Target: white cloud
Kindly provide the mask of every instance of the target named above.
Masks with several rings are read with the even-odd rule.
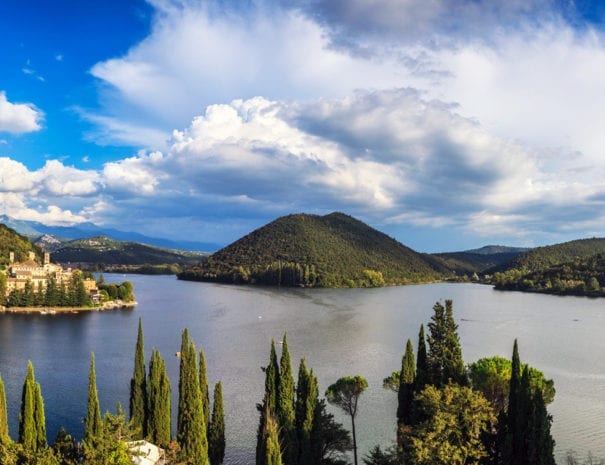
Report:
[[[37,131],[41,129],[40,123],[43,117],[43,113],[32,104],[28,103],[24,104],[17,104],[9,102],[4,91],[0,91],[0,132],[6,132],[16,134]]]

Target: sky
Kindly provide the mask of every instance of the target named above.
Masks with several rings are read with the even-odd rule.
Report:
[[[605,234],[605,5],[583,0],[453,0],[105,0],[99,3],[76,0],[3,0],[0,4],[0,214],[50,225],[73,225],[86,222],[157,237],[226,244],[280,216],[292,213],[326,214],[337,210],[358,218],[420,252],[465,250],[488,244],[532,247]]]

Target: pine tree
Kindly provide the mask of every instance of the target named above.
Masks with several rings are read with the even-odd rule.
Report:
[[[206,426],[206,431],[210,430],[209,429],[210,421],[210,410],[209,391],[207,375],[207,367],[206,362],[205,355],[202,349],[200,349],[199,354],[199,374],[201,394],[202,401],[203,405],[205,422]]]
[[[414,395],[414,387],[416,375],[415,368],[415,364],[412,341],[408,339],[406,345],[406,349],[403,357],[402,358],[402,365],[400,375],[398,397],[398,405],[397,412],[398,424],[405,424],[409,425],[411,422],[412,406]]]
[[[210,465],[219,465],[223,463],[225,452],[225,434],[224,409],[222,391],[222,385],[220,381],[214,387],[212,418],[208,437],[208,441]]]
[[[415,388],[416,392],[420,392],[428,382],[428,369],[427,352],[424,326],[422,323],[419,330],[418,345],[416,367],[416,375]]]
[[[270,360],[268,366],[262,369],[265,373],[265,391],[262,404],[257,404],[257,408],[260,412],[259,428],[257,434],[256,461],[256,465],[262,465],[266,464],[266,443],[264,435],[266,428],[266,413],[269,412],[273,415],[275,415],[277,403],[279,384],[279,370],[274,339],[271,343]]]
[[[280,434],[284,462],[288,465],[295,465],[297,453],[296,434],[294,427],[295,415],[295,385],[292,372],[291,361],[287,343],[287,334],[284,334],[282,344],[282,353],[280,361],[278,398],[277,413],[277,418]]]
[[[0,445],[4,444],[7,445],[10,441],[8,422],[6,395],[5,390],[4,383],[0,375]]]
[[[298,445],[298,465],[311,465],[313,459],[312,452],[311,437],[318,400],[318,387],[317,380],[312,371],[307,370],[304,359],[301,359],[299,367],[296,403],[295,422]]]
[[[197,365],[197,356],[194,343],[189,339],[188,330],[184,329],[182,337],[180,369],[177,437],[177,441],[181,447],[183,456],[196,465],[208,465],[208,447],[203,408]]]
[[[145,365],[144,342],[141,317],[139,318],[137,338],[135,352],[135,361],[133,374],[130,385],[130,400],[129,404],[130,414],[130,418],[133,428],[138,429],[140,437],[145,437],[146,433],[144,429],[146,424],[146,372]]]
[[[36,392],[33,365],[31,361],[28,362],[27,372],[23,387],[22,393],[21,408],[19,418],[19,441],[23,446],[26,451],[35,451],[37,447],[37,430],[35,422],[35,414]]]
[[[34,417],[36,429],[36,449],[39,450],[45,449],[47,445],[46,426],[44,404],[40,385],[37,381],[35,384],[34,397]]]
[[[91,352],[88,390],[87,413],[85,420],[84,442],[91,447],[99,440],[102,434],[102,421],[97,388],[96,384],[95,361],[94,353]]]
[[[151,441],[161,447],[167,447],[171,439],[171,391],[170,382],[167,376],[166,371],[165,363],[159,351],[153,350],[151,356],[149,367],[149,377],[147,383],[148,394],[147,397],[148,404],[147,411],[147,434]]]
[[[429,324],[429,335],[428,339],[429,349],[427,356],[428,376],[429,383],[439,387],[446,385],[450,380],[458,384],[467,385],[466,373],[457,332],[457,326],[454,321],[453,316],[453,306],[451,300],[446,300],[446,308],[439,301],[433,306],[434,313]]]

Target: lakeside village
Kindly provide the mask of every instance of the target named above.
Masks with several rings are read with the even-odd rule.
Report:
[[[105,310],[134,307],[136,303],[132,285],[128,280],[118,285],[113,283],[105,283],[102,275],[96,280],[92,273],[70,268],[65,268],[58,264],[51,263],[49,252],[45,253],[41,265],[36,259],[35,253],[30,251],[26,260],[22,262],[16,262],[14,252],[10,252],[8,265],[0,266],[0,312],[33,312],[53,314],[59,312],[76,312],[84,310]]]

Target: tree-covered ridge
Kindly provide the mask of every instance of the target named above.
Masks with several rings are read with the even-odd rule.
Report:
[[[354,287],[428,281],[441,278],[446,269],[431,257],[420,254],[382,233],[351,217],[341,213],[333,213],[325,216],[298,214],[282,217],[256,230],[212,255],[208,260],[186,270],[178,275],[180,279],[226,282],[231,283],[249,283],[327,287],[349,286]]]
[[[517,256],[513,260],[486,271],[489,273],[501,272],[513,269],[522,270],[525,272],[543,270],[552,266],[564,263],[572,262],[577,259],[584,259],[599,254],[605,254],[605,238],[591,238],[577,240],[546,246],[534,248]]]
[[[515,290],[567,295],[605,296],[605,258],[605,254],[597,254],[584,258],[580,258],[533,271],[526,271],[515,269],[495,273],[492,277],[491,281],[498,290]]]
[[[83,263],[113,265],[125,265],[192,264],[199,260],[201,254],[160,248],[135,242],[129,242],[117,241],[104,236],[97,236],[84,239],[80,239],[66,242],[52,254],[54,259],[62,263]]]
[[[31,243],[29,239],[3,224],[0,224],[0,266],[7,265],[10,261],[10,252],[14,252],[15,256],[15,261],[19,262],[27,260],[29,252],[34,251],[37,257],[42,257],[42,252],[40,248]]]

